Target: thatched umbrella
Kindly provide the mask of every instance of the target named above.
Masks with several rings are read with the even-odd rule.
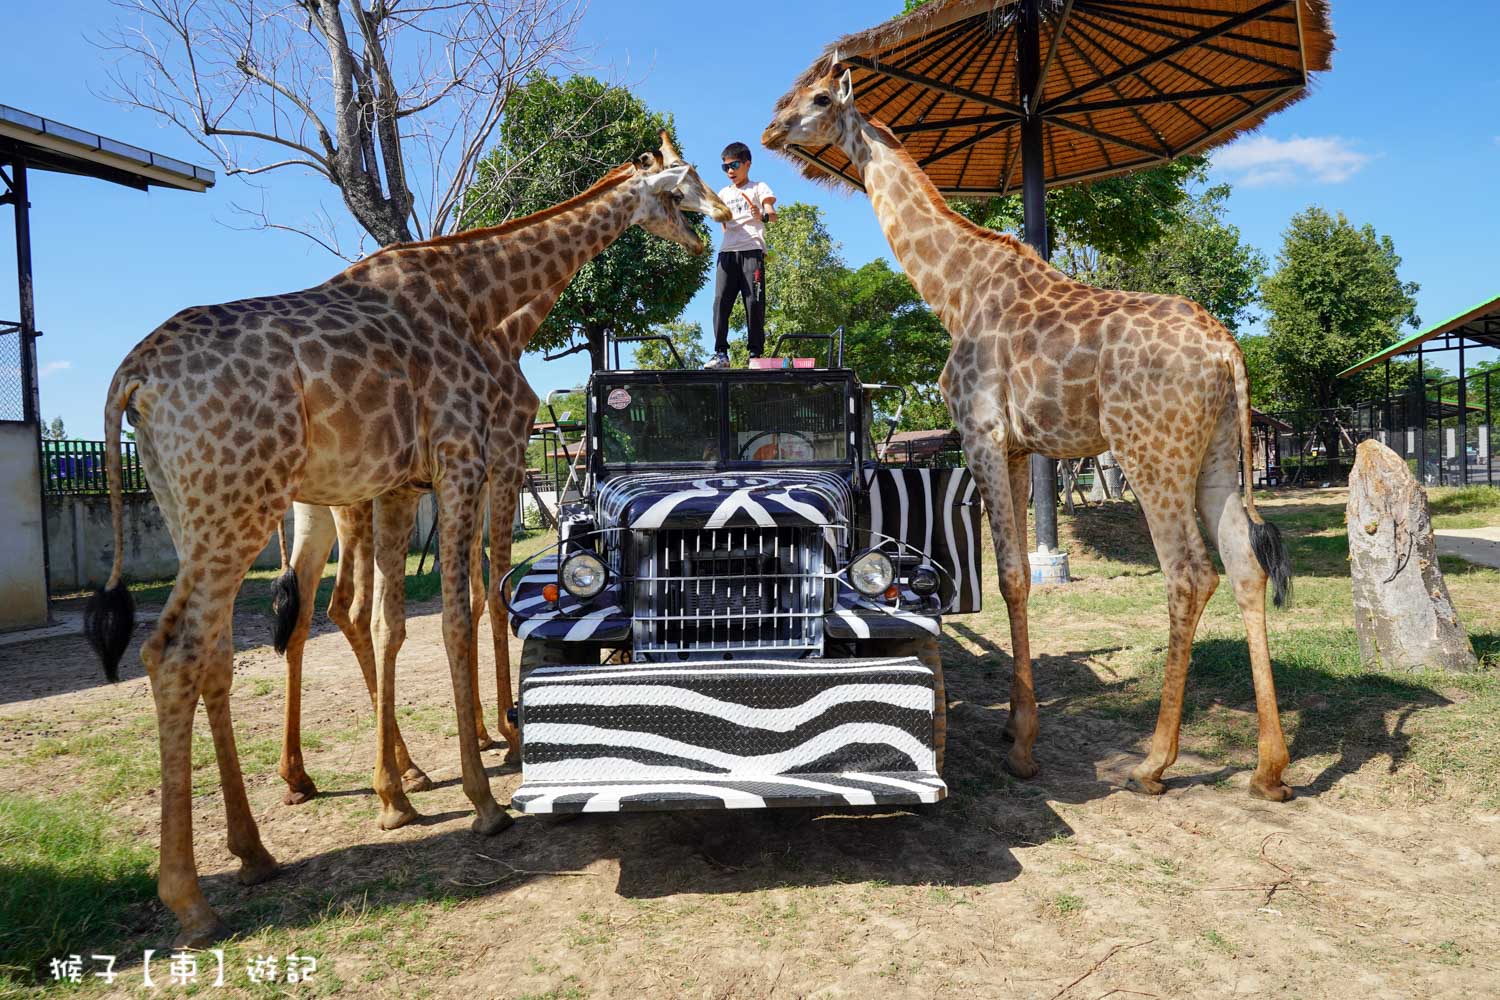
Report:
[[[888,125],[945,195],[981,198],[1020,192],[1024,202],[1026,240],[1045,256],[1048,252],[1044,206],[1045,188],[1122,174],[1226,142],[1305,94],[1311,72],[1329,69],[1333,42],[1325,0],[933,0],[912,13],[833,42],[799,84],[822,71],[831,55],[851,69],[859,111]],[[1056,547],[1055,480],[1051,461],[1039,460],[1033,468],[1038,540]],[[861,186],[842,151],[831,147],[788,150],[803,160],[807,174]]]

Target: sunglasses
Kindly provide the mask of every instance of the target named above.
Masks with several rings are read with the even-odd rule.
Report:
[[[746,162],[738,159],[734,159],[723,163],[722,166],[723,171],[727,173],[733,170],[739,169]]]

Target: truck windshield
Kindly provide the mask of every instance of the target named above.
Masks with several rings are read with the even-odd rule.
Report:
[[[603,459],[606,464],[712,463],[719,460],[719,388],[717,384],[695,385],[657,385],[634,383],[613,387],[606,386],[603,395],[600,424]]]
[[[729,413],[733,461],[844,461],[848,455],[848,438],[844,382],[783,381],[758,379],[729,385]]]

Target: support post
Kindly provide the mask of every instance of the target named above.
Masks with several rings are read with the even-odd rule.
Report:
[[[1425,383],[1423,349],[1419,343],[1417,353],[1417,366],[1418,422],[1419,432],[1417,446],[1418,457],[1417,474],[1418,483],[1426,484],[1426,464],[1427,412],[1426,405],[1427,399]]]
[[[23,419],[34,422],[40,490],[39,502],[42,513],[42,542],[44,585],[50,596],[50,553],[46,530],[46,521],[48,472],[42,445],[42,419],[39,400],[38,373],[35,345],[36,332],[30,234],[28,176],[26,160],[18,156],[11,163],[10,193],[13,199],[18,285],[20,355],[23,389]]]
[[[1460,471],[1459,485],[1463,486],[1468,484],[1467,445],[1467,395],[1464,342],[1460,340],[1458,351],[1459,355],[1458,405],[1459,409],[1458,417],[1457,448]]]
[[[1019,95],[1025,114],[1021,123],[1022,189],[1025,240],[1045,260],[1050,257],[1046,217],[1045,152],[1043,142],[1043,119],[1037,109],[1037,91],[1041,73],[1040,33],[1041,19],[1039,0],[1022,0],[1021,11],[1016,26]],[[1031,475],[1038,558],[1058,551],[1056,463],[1051,459],[1034,454],[1031,458]],[[1041,577],[1048,581],[1067,582],[1068,576],[1065,559]],[[1037,568],[1033,566],[1033,580],[1037,579]]]

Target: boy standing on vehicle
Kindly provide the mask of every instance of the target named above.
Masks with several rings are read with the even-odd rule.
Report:
[[[752,358],[759,357],[764,349],[764,317],[765,301],[764,268],[765,252],[764,223],[776,221],[775,196],[767,184],[749,180],[751,153],[745,143],[735,142],[725,147],[721,155],[723,168],[731,183],[717,193],[730,210],[733,218],[724,223],[724,236],[718,256],[714,308],[715,355],[704,367],[711,369],[728,368],[728,330],[730,314],[736,298],[743,296],[747,319],[749,353]]]

